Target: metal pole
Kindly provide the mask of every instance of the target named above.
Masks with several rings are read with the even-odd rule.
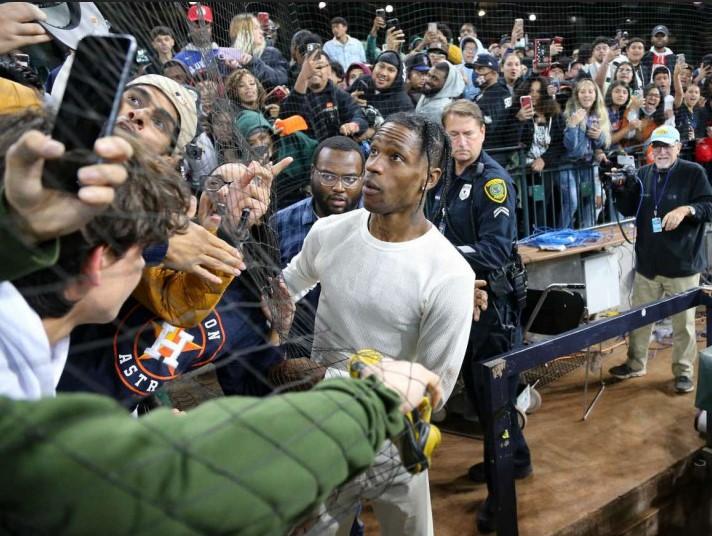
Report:
[[[489,500],[493,506],[498,536],[518,536],[516,493],[513,469],[513,451],[510,439],[511,419],[516,417],[511,414],[509,401],[510,396],[507,378],[509,373],[506,359],[501,358],[482,363],[476,363],[476,374],[482,374],[483,378],[486,414],[490,425],[484,427],[486,447],[490,457],[484,461],[491,464],[492,488]]]

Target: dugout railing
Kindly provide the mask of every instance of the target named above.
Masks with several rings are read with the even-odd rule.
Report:
[[[485,391],[485,407],[494,425],[486,432],[485,439],[493,456],[493,474],[492,499],[494,504],[498,536],[518,536],[516,489],[513,472],[513,453],[508,439],[511,419],[515,417],[510,413],[507,377],[513,374],[519,374],[552,361],[557,358],[572,353],[691,308],[702,305],[706,307],[706,337],[708,345],[712,340],[712,298],[701,287],[627,311],[615,317],[583,326],[561,334],[543,342],[523,347],[475,365],[475,374],[481,374]],[[712,434],[708,431],[708,445],[712,445]]]

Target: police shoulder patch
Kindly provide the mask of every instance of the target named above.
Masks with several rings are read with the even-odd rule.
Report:
[[[489,180],[485,183],[484,190],[487,198],[496,203],[503,203],[507,198],[507,189],[505,181],[501,178],[494,178]]]

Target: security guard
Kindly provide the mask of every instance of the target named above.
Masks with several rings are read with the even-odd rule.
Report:
[[[482,151],[485,134],[485,124],[482,112],[476,104],[464,99],[455,101],[445,108],[442,119],[444,127],[451,139],[455,171],[454,179],[435,191],[429,201],[429,217],[467,260],[475,272],[477,279],[486,279],[489,305],[472,327],[468,348],[462,371],[468,395],[474,404],[484,430],[492,424],[484,411],[482,378],[474,373],[473,363],[486,360],[493,356],[510,350],[518,339],[520,310],[526,295],[526,276],[516,251],[516,195],[512,179],[494,159]],[[511,431],[514,453],[515,477],[523,478],[532,473],[530,454],[517,420],[513,417]],[[471,481],[486,482],[491,493],[491,468],[488,464],[480,463],[471,467],[468,473]],[[478,513],[477,520],[480,532],[494,531],[492,510],[488,500]],[[510,386],[512,405],[516,397],[517,377],[512,377]],[[491,459],[486,445],[484,460]]]

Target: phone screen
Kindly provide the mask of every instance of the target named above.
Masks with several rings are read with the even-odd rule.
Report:
[[[73,192],[78,191],[77,172],[79,168],[96,162],[97,158],[93,151],[95,140],[112,132],[125,86],[127,82],[136,51],[136,41],[131,35],[87,36],[80,40],[76,50],[61,104],[54,121],[52,137],[65,145],[66,153],[61,159],[46,162],[42,181],[50,188]]]

